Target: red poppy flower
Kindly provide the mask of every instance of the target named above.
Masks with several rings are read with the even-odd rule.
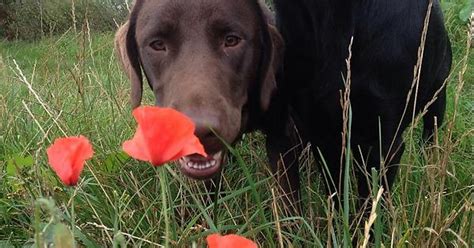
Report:
[[[183,114],[173,109],[156,107],[145,106],[137,108],[133,111],[133,115],[138,124],[136,132],[132,140],[125,141],[123,145],[123,150],[132,157],[136,159],[150,162],[155,167],[191,154],[199,154],[203,156],[207,156],[203,146],[194,134],[195,126],[192,120]]]
[[[219,234],[212,234],[207,237],[207,243],[209,248],[258,248],[257,244],[252,241],[240,236],[233,234],[222,236]]]
[[[77,137],[69,137],[56,139],[54,143],[47,150],[47,152],[49,163],[58,176],[66,185],[71,186],[76,185],[84,166],[85,161],[93,157],[93,149],[88,139],[82,136]]]

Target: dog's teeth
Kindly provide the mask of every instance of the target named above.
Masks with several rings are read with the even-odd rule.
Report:
[[[195,162],[185,157],[180,159],[180,162],[184,163],[187,167],[198,170],[204,170],[212,167],[216,165],[217,164],[217,160],[213,159],[209,160],[210,161]]]

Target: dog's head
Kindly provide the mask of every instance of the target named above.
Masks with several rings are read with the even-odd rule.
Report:
[[[142,95],[143,74],[156,97],[156,106],[171,107],[189,116],[196,123],[196,133],[210,157],[188,156],[180,161],[182,172],[193,178],[208,179],[220,171],[225,147],[221,139],[230,145],[246,130],[251,120],[250,116],[257,116],[268,108],[272,94],[276,87],[274,74],[281,58],[283,47],[283,40],[273,25],[272,17],[268,10],[256,0],[200,0],[196,1],[182,0],[137,0],[128,22],[119,29],[116,36],[116,44],[120,59],[132,84],[132,107],[140,106]]]

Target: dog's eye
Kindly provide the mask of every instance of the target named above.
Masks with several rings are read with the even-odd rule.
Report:
[[[225,47],[234,47],[238,45],[240,43],[241,39],[241,38],[234,35],[229,35],[225,37]]]
[[[157,41],[152,42],[150,45],[151,48],[157,51],[166,51],[166,47],[164,41],[160,40],[155,40]]]

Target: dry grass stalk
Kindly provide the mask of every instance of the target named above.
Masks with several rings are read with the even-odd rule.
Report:
[[[368,220],[365,221],[364,236],[364,240],[362,246],[361,244],[361,248],[365,248],[368,245],[370,237],[370,232],[372,227],[375,222],[375,221],[378,216],[377,211],[377,207],[384,191],[383,187],[381,187],[378,192],[375,199],[373,199],[371,212],[369,216]]]

